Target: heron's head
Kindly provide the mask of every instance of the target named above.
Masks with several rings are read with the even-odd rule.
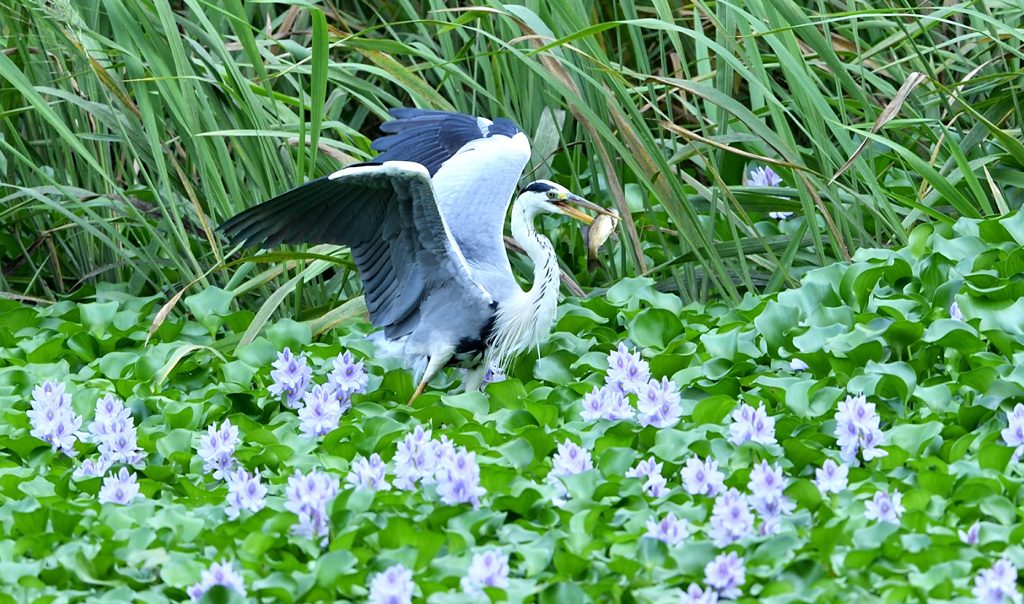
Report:
[[[583,212],[578,208],[585,208],[603,214],[613,215],[607,210],[576,195],[560,185],[546,180],[539,180],[531,183],[523,189],[517,201],[531,216],[541,213],[551,213],[565,215],[582,221],[589,224],[593,221],[593,217]]]

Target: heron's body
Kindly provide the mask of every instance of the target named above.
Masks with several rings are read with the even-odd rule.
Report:
[[[556,312],[559,278],[557,261],[550,242],[534,230],[534,218],[540,212],[556,212],[586,219],[586,215],[563,205],[566,200],[589,205],[556,184],[541,180],[528,186],[513,207],[512,234],[536,265],[533,288],[524,292],[513,277],[502,239],[505,214],[531,150],[527,138],[511,121],[499,119],[492,121],[467,115],[401,108],[391,112],[397,119],[381,126],[386,135],[371,145],[381,152],[372,163],[354,165],[301,186],[233,217],[220,228],[237,241],[269,247],[282,243],[331,243],[349,246],[363,283],[371,321],[390,341],[401,345],[406,356],[427,358],[426,371],[416,393],[445,365],[456,363],[470,368],[466,389],[477,389],[489,362],[504,366],[518,352],[537,345],[548,334]]]

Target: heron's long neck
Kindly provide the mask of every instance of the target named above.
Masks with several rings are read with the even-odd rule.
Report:
[[[500,365],[505,366],[518,353],[535,346],[549,333],[556,313],[560,278],[557,258],[549,240],[534,229],[535,214],[518,202],[513,205],[512,216],[512,236],[533,262],[534,266],[533,286],[527,291],[516,294],[500,303],[495,326],[492,357]]]

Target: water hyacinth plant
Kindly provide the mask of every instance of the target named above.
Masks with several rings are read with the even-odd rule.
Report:
[[[572,300],[555,338],[481,393],[458,393],[458,372],[440,378],[413,406],[406,405],[413,378],[389,360],[375,358],[360,316],[318,340],[297,321],[285,321],[237,353],[213,347],[251,316],[228,317],[213,331],[187,316],[145,348],[142,316],[155,311],[141,302],[114,301],[119,317],[93,329],[110,337],[49,363],[16,356],[66,332],[88,333],[83,321],[101,312],[87,301],[27,312],[0,300],[1,404],[7,422],[0,427],[6,456],[0,514],[9,540],[30,544],[4,568],[34,572],[48,550],[45,585],[33,575],[7,585],[14,602],[85,592],[96,599],[137,591],[144,601],[181,601],[213,590],[228,597],[283,601],[612,599],[645,602],[1017,601],[1016,493],[1023,481],[1018,458],[1016,378],[1014,340],[967,282],[945,277],[926,287],[936,266],[973,267],[978,257],[951,259],[894,251],[807,276],[807,287],[752,301],[742,309],[681,305],[664,297],[650,280],[627,281],[600,300]],[[324,409],[349,405],[316,428],[327,414],[291,408],[272,391],[271,365],[285,346],[313,370],[305,394]],[[33,435],[41,406],[33,390],[49,381],[61,405],[82,418],[71,459],[65,449]],[[641,424],[641,388],[654,384],[678,405],[677,422]],[[594,392],[612,392],[632,412],[583,419],[584,401]],[[971,237],[1009,237],[1014,228],[972,225],[938,245],[946,254]],[[362,363],[364,378],[342,394],[328,387],[338,358],[344,368]],[[947,282],[957,285],[968,322],[949,320]],[[623,367],[635,366],[643,382],[608,378],[621,349]],[[877,280],[871,290],[840,285],[868,274]],[[922,331],[896,317],[914,308]],[[787,364],[797,353],[810,368],[794,373]],[[191,338],[184,357],[180,338]]]

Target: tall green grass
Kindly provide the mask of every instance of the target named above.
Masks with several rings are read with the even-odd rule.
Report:
[[[309,9],[308,4],[130,0],[30,0],[0,5],[0,157],[0,288],[8,294],[49,300],[104,281],[128,282],[132,292],[172,295],[191,285],[231,288],[249,308],[269,298],[287,314],[317,316],[360,293],[345,252],[325,248],[240,262],[213,228],[232,214],[317,175],[372,156],[368,143],[390,107],[410,105],[513,118],[530,135],[535,149],[529,177],[551,177],[622,213],[624,220],[598,274],[587,273],[582,237],[567,225],[547,224],[570,274],[586,287],[605,287],[625,275],[650,274],[687,300],[738,299],[746,292],[771,292],[792,284],[808,269],[847,259],[857,248],[901,245],[914,223],[1011,212],[1022,205],[1022,9],[1009,3],[967,3],[937,8],[869,2],[602,2],[595,0],[509,4],[493,1],[453,10],[442,0],[345,3],[338,11]],[[768,163],[785,179],[779,190],[744,187],[745,172]],[[872,125],[915,72],[925,79],[896,109],[895,118],[872,133]],[[779,223],[766,217],[769,210],[795,210],[797,218]]]

